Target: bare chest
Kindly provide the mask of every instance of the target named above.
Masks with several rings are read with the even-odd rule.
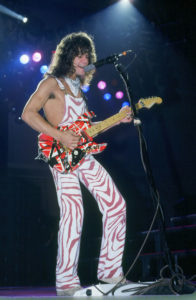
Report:
[[[65,105],[65,95],[64,91],[58,90],[51,94],[44,106],[44,112],[45,116],[49,123],[53,125],[53,126],[57,126],[63,118]]]

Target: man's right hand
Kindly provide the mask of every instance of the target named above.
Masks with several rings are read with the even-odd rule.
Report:
[[[75,133],[74,132],[70,130],[67,130],[63,132],[61,130],[60,134],[61,133],[59,141],[60,141],[62,145],[68,148],[73,150],[73,149],[77,147],[80,139],[80,136]]]

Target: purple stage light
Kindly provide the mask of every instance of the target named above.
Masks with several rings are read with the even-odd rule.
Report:
[[[116,92],[115,97],[118,99],[122,99],[124,95],[125,94],[121,91],[117,91],[119,92]]]
[[[35,52],[34,54],[33,52],[32,59],[34,62],[39,62],[41,60],[42,56],[40,52]]]
[[[105,81],[99,81],[97,85],[99,89],[101,89],[102,90],[106,88],[106,86],[107,86]]]

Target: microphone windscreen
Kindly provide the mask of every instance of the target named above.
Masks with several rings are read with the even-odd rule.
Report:
[[[90,64],[86,66],[85,65],[84,70],[86,72],[88,72],[95,69],[95,65],[91,64]]]

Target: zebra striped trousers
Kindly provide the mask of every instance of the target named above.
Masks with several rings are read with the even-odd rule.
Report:
[[[56,287],[58,291],[76,287],[81,284],[77,273],[78,261],[80,246],[80,239],[82,231],[83,217],[83,207],[80,182],[89,190],[97,202],[100,211],[102,215],[103,230],[101,248],[98,266],[98,279],[111,278],[123,276],[122,265],[122,259],[124,248],[126,229],[126,203],[107,172],[94,157],[90,155],[85,160],[74,172],[67,174],[62,174],[51,168],[52,173],[56,187],[58,203],[60,210],[60,216],[58,238],[58,246],[56,270]]]

